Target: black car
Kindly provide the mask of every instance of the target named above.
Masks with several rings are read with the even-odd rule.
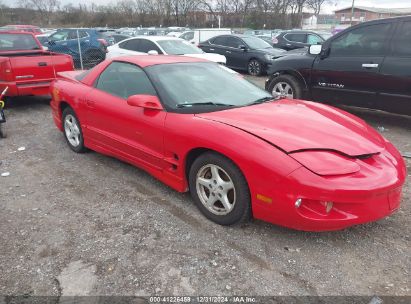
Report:
[[[234,69],[247,71],[251,75],[257,76],[262,74],[269,68],[273,61],[284,53],[284,50],[274,48],[261,39],[253,36],[243,35],[221,35],[212,38],[199,44],[199,47],[204,51],[208,53],[217,53],[225,56],[227,60],[226,66]]]
[[[288,31],[284,31],[279,33],[273,40],[273,46],[279,48],[286,50],[291,50],[299,48],[307,47],[311,45],[322,44],[325,40],[323,37],[316,33],[311,31],[297,30],[290,30]]]
[[[275,60],[271,66],[269,72],[270,76],[266,81],[266,89],[276,96],[285,95],[294,98],[303,98],[326,103],[343,104],[369,108],[375,108],[396,113],[411,115],[411,16],[377,20],[359,24],[342,31],[329,39],[322,45],[312,45],[307,53],[298,55],[289,55]]]

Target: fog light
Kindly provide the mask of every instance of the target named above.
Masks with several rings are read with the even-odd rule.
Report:
[[[301,206],[302,200],[300,197],[299,199],[297,199],[295,203],[295,207],[298,208]]]

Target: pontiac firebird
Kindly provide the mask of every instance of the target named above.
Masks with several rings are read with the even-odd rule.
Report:
[[[53,119],[56,125],[63,133],[69,147],[79,153],[90,149],[128,162],[146,171],[177,191],[190,191],[196,206],[207,218],[221,225],[231,225],[254,218],[295,229],[310,231],[338,230],[353,225],[377,220],[389,215],[399,208],[406,171],[404,161],[394,146],[362,120],[341,110],[321,104],[301,100],[277,99],[223,66],[200,59],[177,56],[129,56],[104,61],[90,71],[64,72],[51,85]]]

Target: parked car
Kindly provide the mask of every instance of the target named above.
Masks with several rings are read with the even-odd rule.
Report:
[[[62,71],[70,71],[74,69],[72,59],[69,55],[57,54],[44,50],[41,44],[32,33],[24,32],[0,32],[0,93],[8,86],[7,97],[26,95],[41,95],[48,94],[50,82],[56,77],[56,73]]]
[[[132,36],[110,32],[99,32],[99,37],[100,39],[104,39],[106,41],[106,45],[109,46],[113,45],[126,39],[131,38],[132,38]]]
[[[227,62],[226,64],[229,68],[247,71],[250,75],[257,76],[265,72],[271,65],[273,61],[284,53],[284,50],[274,48],[261,39],[253,36],[241,35],[221,35],[210,39],[200,44],[199,47],[204,51],[208,53],[216,53],[226,56]]]
[[[42,33],[41,29],[37,26],[29,25],[7,25],[0,28],[0,31],[19,31],[32,33],[37,34],[42,34]]]
[[[219,35],[227,34],[231,34],[231,29],[225,28],[204,28],[206,29],[202,29],[190,30],[182,33],[179,37],[197,46],[202,42]]]
[[[222,55],[210,53],[206,53],[199,48],[182,39],[168,36],[151,36],[143,37],[139,37],[131,38],[109,47],[107,57],[112,58],[125,55],[139,55],[143,54],[158,55],[181,55],[205,59],[222,64],[226,64],[226,57]]]
[[[279,33],[273,40],[273,46],[279,48],[286,50],[291,50],[293,49],[307,47],[311,45],[320,44],[326,40],[318,34],[314,32],[310,31],[298,30],[291,30],[289,31],[284,31]]]
[[[82,59],[84,67],[92,67],[104,60],[106,56],[107,48],[108,43],[103,39],[99,37],[98,31],[94,29],[78,28],[69,28],[65,29],[60,29],[50,36],[48,46],[49,50],[55,52],[68,54],[72,56],[76,67],[82,66],[80,62]]]
[[[318,45],[311,46],[309,52],[301,55],[292,55],[276,60],[270,67],[270,76],[266,82],[266,89],[275,95],[284,94],[294,98],[305,98],[321,102],[337,104],[343,104],[369,108],[374,108],[396,113],[411,115],[411,17],[399,17],[401,18],[384,19],[361,23],[345,30],[327,40],[322,46]]]
[[[334,230],[387,217],[399,208],[406,172],[405,162],[394,146],[363,121],[343,111],[313,102],[286,99],[276,100],[268,93],[220,65],[196,58],[177,56],[127,56],[105,61],[89,72],[64,72],[51,86],[52,98],[51,105],[54,122],[63,133],[69,147],[76,152],[83,152],[88,148],[130,163],[145,170],[177,191],[184,192],[189,190],[197,207],[209,219],[221,225],[229,225],[246,221],[251,217],[296,229],[313,231]],[[72,169],[81,164],[73,162]]]

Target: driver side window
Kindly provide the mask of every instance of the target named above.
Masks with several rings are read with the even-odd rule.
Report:
[[[376,56],[384,54],[384,46],[390,30],[390,24],[379,24],[375,25],[365,26],[353,30],[341,36],[333,41],[331,45],[331,56]]]
[[[120,98],[127,99],[129,96],[141,94],[157,96],[157,94],[146,74],[142,69],[132,64],[114,61],[102,72],[95,86],[98,89]]]

